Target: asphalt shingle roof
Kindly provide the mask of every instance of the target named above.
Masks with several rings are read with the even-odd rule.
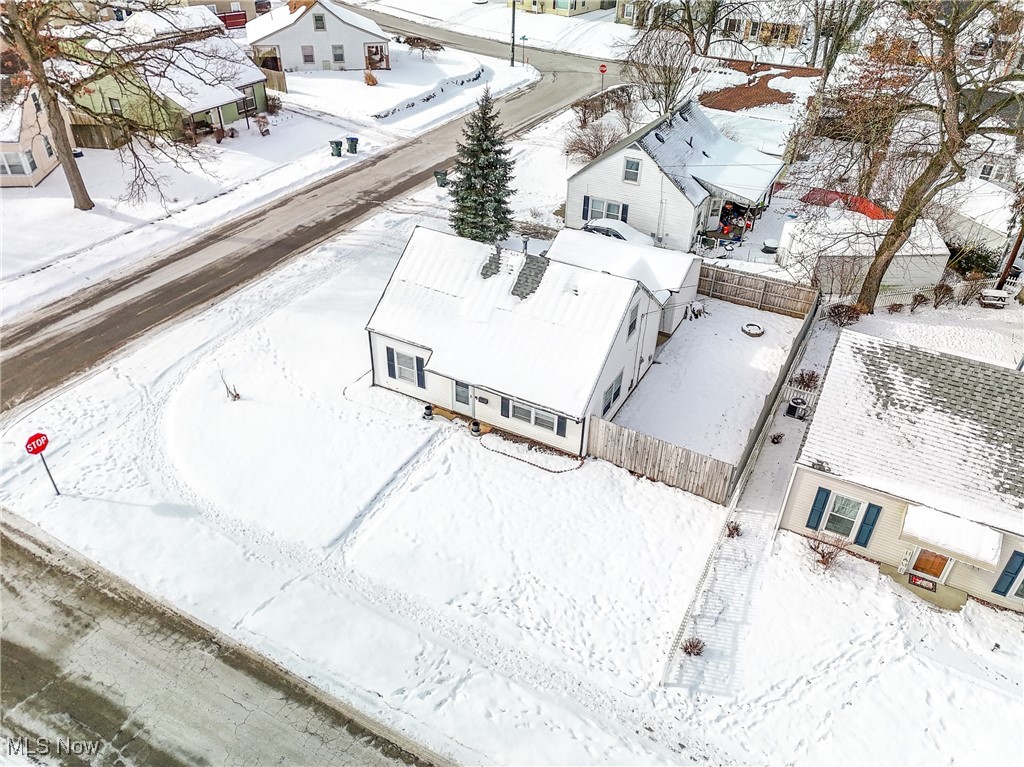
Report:
[[[1024,452],[1024,375],[1013,369],[843,330],[840,334],[798,462],[804,465],[821,467],[822,461],[833,475],[916,503],[1017,534],[1024,534],[1024,473],[1021,469]]]

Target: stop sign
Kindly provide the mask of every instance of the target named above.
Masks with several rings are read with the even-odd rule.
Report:
[[[607,71],[607,67],[604,63],[599,66],[599,72],[604,75]]]
[[[26,449],[29,454],[38,454],[43,452],[46,448],[48,444],[48,437],[44,434],[40,433],[36,433],[27,440]]]

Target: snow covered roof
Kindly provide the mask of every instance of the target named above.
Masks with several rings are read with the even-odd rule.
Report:
[[[179,35],[183,33],[212,29],[224,30],[224,23],[206,6],[199,5],[195,6],[180,6],[161,9],[157,11],[140,11],[129,16],[119,25],[127,32],[136,34],[142,39],[150,40],[168,35]]]
[[[1009,234],[1012,220],[1011,205],[1014,197],[1011,192],[991,182],[978,178],[968,178],[956,185],[943,190],[937,195],[936,200],[938,204],[1001,234]]]
[[[956,555],[962,561],[967,560],[993,570],[1000,560],[1002,544],[1002,534],[990,527],[926,507],[912,504],[908,506],[902,527],[901,539],[908,539],[945,550]]]
[[[1018,534],[1024,533],[1024,475],[1020,464],[1024,437],[1024,375],[1009,368],[856,333],[847,329],[840,333],[798,462],[809,467],[823,462],[833,475],[965,519]]]
[[[692,204],[698,205],[716,189],[738,202],[753,206],[768,191],[784,164],[780,160],[727,138],[708,118],[694,100],[689,100],[675,113],[665,118],[660,118],[619,142],[592,163],[598,163],[635,144],[647,154]]]
[[[204,111],[240,100],[243,96],[240,87],[267,80],[266,76],[251,62],[237,43],[225,36],[214,36],[181,44],[167,50],[167,55],[147,60],[142,73],[152,91],[170,100],[191,114]]]
[[[667,291],[678,291],[683,284],[692,265],[701,261],[698,257],[648,246],[639,245],[587,232],[566,229],[559,232],[547,252],[547,257],[552,260],[612,274],[638,281],[663,303],[668,297]]]
[[[21,140],[24,118],[24,103],[28,95],[23,88],[10,100],[0,104],[0,142],[11,143],[16,143]]]
[[[381,40],[387,41],[389,37],[374,21],[355,13],[328,0],[321,0],[310,6],[298,6],[293,13],[287,4],[274,9],[270,12],[256,17],[247,23],[245,28],[247,41],[250,45],[262,41],[268,37],[294,24],[308,11],[321,9],[329,13],[345,24],[361,30]]]
[[[426,370],[516,398],[576,419],[584,416],[609,351],[637,287],[636,281],[496,247],[419,227],[413,233],[368,324],[368,331],[430,349]]]
[[[826,217],[807,220],[789,221],[784,223],[779,242],[779,250],[784,258],[799,259],[804,256],[856,256],[873,257],[891,223],[888,219],[872,219],[862,214],[840,208],[827,208]],[[896,255],[903,256],[950,255],[934,220],[920,218],[913,228],[907,241]]]

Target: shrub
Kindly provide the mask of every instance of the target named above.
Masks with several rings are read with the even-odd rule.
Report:
[[[861,305],[856,304],[836,304],[829,307],[826,313],[826,320],[833,323],[838,327],[843,328],[858,322],[863,313]]]
[[[374,86],[378,85],[378,80],[371,70],[364,70],[364,83],[369,86]]]
[[[985,288],[985,274],[978,272],[971,272],[959,286],[957,301],[962,305],[966,305],[980,298],[982,292]]]
[[[998,268],[1000,260],[1000,253],[977,244],[965,244],[950,246],[951,254],[947,264],[948,268],[953,270],[961,275],[966,276],[973,272],[990,273],[995,272]]]
[[[897,314],[902,313],[904,308],[904,304],[897,302],[895,302],[888,305],[887,310],[889,314]]]
[[[600,122],[595,122],[584,128],[572,127],[569,131],[564,148],[565,155],[588,161],[592,161],[602,154],[623,136],[620,132]]]
[[[792,376],[790,380],[790,384],[799,388],[811,390],[817,389],[820,382],[820,374],[816,371],[808,369],[802,369]]]
[[[437,42],[426,38],[415,36],[410,36],[405,38],[404,42],[411,50],[418,50],[421,54],[421,60],[427,59],[428,53],[432,58],[433,54],[444,50],[444,46]]]
[[[571,107],[576,115],[577,125],[580,129],[586,129],[592,122],[601,118],[608,110],[608,106],[605,99],[600,96],[580,99],[572,104]]]
[[[270,132],[269,122],[268,117],[264,114],[257,114],[254,120],[261,136],[267,136]]]
[[[733,538],[740,537],[742,533],[741,525],[735,521],[729,521],[726,526],[726,534],[728,538]]]
[[[917,293],[913,295],[910,306],[910,313],[912,314],[919,308],[929,301],[923,293]]]
[[[700,639],[696,637],[688,637],[682,644],[682,649],[685,654],[689,656],[698,656],[702,655],[705,648],[705,643]]]
[[[826,533],[819,533],[808,539],[808,546],[815,556],[815,561],[826,571],[835,566],[838,561],[846,551],[850,543],[845,537]]]
[[[778,432],[771,434],[769,438],[772,444],[780,444],[783,440],[785,436],[783,432]]]
[[[933,307],[937,309],[942,306],[953,304],[955,299],[954,290],[948,283],[941,282],[936,284],[933,290]]]
[[[280,97],[273,94],[267,94],[266,99],[266,112],[270,115],[275,115],[282,109],[282,103]]]

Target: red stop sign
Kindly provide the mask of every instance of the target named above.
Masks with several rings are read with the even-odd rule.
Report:
[[[46,448],[48,444],[48,437],[44,434],[40,433],[36,433],[27,440],[26,449],[29,454],[38,454],[43,452]]]
[[[607,67],[604,63],[599,66],[599,72],[604,75],[607,71]]]

